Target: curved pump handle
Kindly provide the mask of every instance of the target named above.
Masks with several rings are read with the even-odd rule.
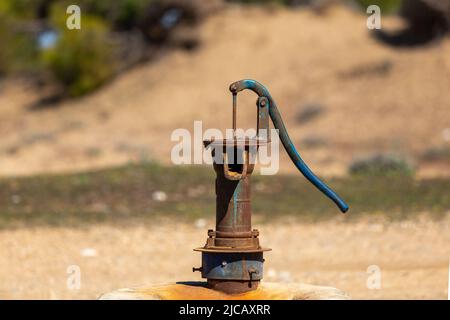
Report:
[[[245,89],[253,90],[259,97],[266,97],[269,103],[269,113],[275,128],[278,129],[278,132],[280,139],[290,158],[301,173],[317,188],[335,203],[344,214],[349,208],[345,201],[341,198],[331,189],[315,175],[302,159],[297,151],[288,134],[281,117],[275,102],[266,88],[261,84],[254,80],[242,80],[235,82],[230,85],[230,89],[234,97],[239,92]]]

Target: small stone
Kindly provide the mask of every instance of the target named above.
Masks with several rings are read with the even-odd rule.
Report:
[[[450,128],[445,128],[442,132],[442,136],[444,140],[444,141],[449,142],[450,142]]]
[[[163,191],[156,191],[152,193],[152,198],[154,201],[163,202],[167,200],[167,194]]]
[[[283,283],[287,283],[292,281],[291,273],[287,271],[281,271],[279,275],[279,281]]]
[[[277,274],[276,270],[271,268],[271,270],[270,268],[267,272],[267,277],[274,278],[278,275]]]
[[[202,218],[198,219],[195,222],[195,227],[199,229],[201,229],[205,227],[206,225],[206,220]]]
[[[97,252],[96,249],[92,248],[85,248],[81,250],[80,253],[83,257],[93,257],[97,256]]]
[[[15,205],[19,204],[21,201],[21,197],[19,195],[15,194],[11,196],[11,202]]]

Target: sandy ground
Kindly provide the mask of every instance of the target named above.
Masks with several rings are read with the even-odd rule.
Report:
[[[198,273],[192,275],[191,268],[200,264],[200,255],[191,251],[195,247],[203,245],[207,228],[211,226],[211,222],[198,221],[194,224],[184,224],[163,222],[156,226],[119,228],[108,226],[93,226],[85,229],[47,228],[5,230],[0,232],[0,299],[94,299],[100,294],[117,288],[149,285],[155,283],[188,280],[200,280]],[[265,281],[294,282],[333,286],[346,291],[355,299],[446,299],[449,275],[450,239],[450,216],[442,221],[434,222],[424,218],[414,222],[410,221],[391,223],[376,221],[366,221],[347,223],[341,220],[310,224],[301,224],[289,220],[258,226],[262,235],[263,245],[270,247],[274,250],[266,254]],[[71,279],[67,271],[71,265],[79,266],[81,274],[81,289],[68,289],[67,282]],[[372,283],[368,268],[379,268],[381,277],[381,289],[367,289],[367,282]]]
[[[366,16],[338,7],[322,16],[309,11],[230,6],[208,18],[200,28],[199,35],[203,45],[193,52],[177,51],[162,55],[158,61],[141,65],[117,78],[101,90],[80,100],[64,102],[40,111],[30,111],[30,106],[41,93],[13,81],[0,85],[0,175],[9,175],[78,170],[122,164],[131,160],[154,159],[170,164],[170,151],[175,143],[170,141],[171,132],[177,128],[193,129],[193,120],[203,120],[203,129],[231,127],[231,97],[227,88],[231,82],[244,78],[255,78],[267,86],[278,104],[292,138],[314,170],[324,175],[344,175],[352,159],[375,152],[396,152],[411,156],[419,162],[419,174],[426,176],[450,174],[449,163],[430,165],[419,160],[422,154],[430,148],[448,147],[450,136],[450,95],[450,38],[432,46],[406,50],[394,50],[373,40],[366,26]],[[238,126],[255,127],[254,95],[244,94],[239,99]],[[301,108],[309,104],[321,104],[326,110],[315,119],[301,125],[294,119]],[[400,24],[396,18],[383,17],[383,27]],[[294,170],[287,157],[283,157],[281,171]],[[312,148],[306,141],[319,141]]]

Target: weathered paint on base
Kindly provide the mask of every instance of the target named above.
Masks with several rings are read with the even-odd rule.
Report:
[[[346,293],[335,288],[297,283],[274,283],[262,282],[256,290],[244,293],[236,294],[228,294],[210,289],[206,287],[206,282],[177,282],[179,283],[157,284],[146,287],[121,289],[101,295],[99,300],[346,300],[351,298]]]

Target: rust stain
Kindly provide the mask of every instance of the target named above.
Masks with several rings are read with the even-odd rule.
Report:
[[[285,290],[279,290],[272,288],[268,289],[268,288],[261,287],[253,291],[236,294],[228,294],[206,288],[202,286],[182,284],[167,284],[169,285],[154,286],[156,287],[141,289],[137,289],[135,293],[145,298],[168,300],[289,300],[293,298],[293,293]]]

